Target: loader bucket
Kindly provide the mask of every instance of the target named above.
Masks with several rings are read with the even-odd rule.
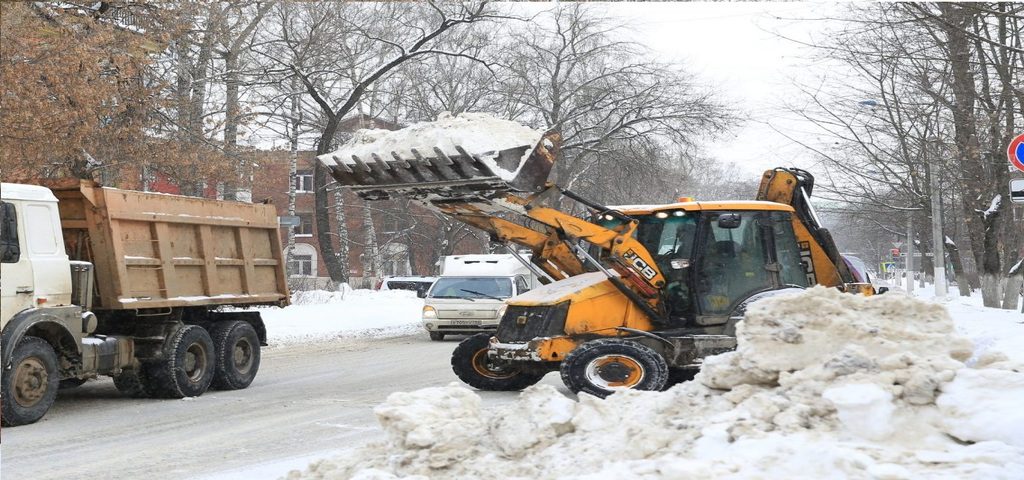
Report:
[[[339,184],[350,187],[362,198],[368,200],[387,199],[396,194],[422,200],[460,200],[474,198],[494,198],[506,192],[535,192],[542,189],[553,165],[556,135],[548,136],[514,123],[479,114],[463,114],[458,117],[447,117],[437,122],[418,124],[399,131],[359,131],[354,139],[337,151],[318,157]]]

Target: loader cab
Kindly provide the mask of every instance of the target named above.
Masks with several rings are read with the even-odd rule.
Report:
[[[765,202],[737,202],[704,205],[692,201],[689,205],[667,205],[658,210],[624,212],[639,221],[635,236],[652,255],[659,269],[666,278],[666,286],[663,291],[667,313],[674,325],[697,327],[727,324],[739,306],[751,297],[766,291],[792,287],[808,287],[807,279],[793,228],[792,212],[787,206]],[[606,227],[614,227],[620,221],[607,216],[599,221]]]

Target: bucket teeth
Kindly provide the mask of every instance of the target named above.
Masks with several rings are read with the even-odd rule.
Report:
[[[385,199],[396,193],[418,199],[446,199],[454,202],[462,198],[495,197],[509,191],[528,192],[539,191],[544,185],[554,160],[551,141],[542,140],[528,156],[524,154],[531,148],[527,145],[484,154],[491,161],[484,161],[481,156],[472,154],[460,145],[455,146],[455,152],[435,147],[428,152],[412,148],[404,155],[394,151],[386,151],[344,158],[334,155],[326,163],[333,178],[342,185],[350,187],[363,199]],[[504,170],[502,176],[496,169]]]

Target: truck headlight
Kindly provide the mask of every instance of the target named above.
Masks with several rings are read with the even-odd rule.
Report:
[[[423,307],[422,314],[422,319],[433,319],[437,318],[437,313],[434,307],[428,305]]]

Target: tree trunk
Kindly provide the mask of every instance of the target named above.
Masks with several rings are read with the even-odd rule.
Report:
[[[290,110],[291,116],[289,136],[289,150],[288,203],[287,211],[289,216],[296,216],[296,183],[298,158],[299,128],[301,121],[301,111],[299,107],[299,100],[297,95],[293,95],[290,100]],[[287,230],[286,264],[289,275],[294,274],[294,265],[293,260],[295,241],[295,237],[294,226],[290,226]],[[293,80],[293,90],[295,87]]]
[[[988,214],[975,214],[977,210],[986,211],[997,189],[987,174],[991,170],[983,157],[977,133],[975,107],[978,97],[973,70],[970,38],[965,34],[974,21],[963,5],[939,3],[938,7],[942,13],[942,20],[939,25],[946,35],[947,41],[946,47],[951,73],[951,86],[955,101],[952,111],[955,143],[961,160],[961,171],[964,179],[962,201],[965,214],[964,219],[974,255],[980,269],[983,300],[986,307],[997,307],[1001,304],[998,293],[1001,274],[999,270],[998,229],[994,226],[999,212]]]
[[[971,297],[971,286],[964,269],[959,250],[955,243],[947,242],[946,247],[949,254],[955,279],[957,283],[960,296],[967,297]]]
[[[337,254],[339,264],[344,275],[337,281],[342,282],[348,282],[350,273],[349,252],[349,238],[344,201],[344,190],[338,189],[333,192],[334,198],[335,219],[337,228],[339,246]]]
[[[238,52],[229,52],[224,55],[225,67],[225,114],[224,137],[224,153],[234,165],[235,178],[227,181],[224,186],[224,198],[228,200],[235,200],[252,203],[251,169],[248,160],[240,156],[237,149],[238,124],[240,115],[239,96]]]
[[[375,229],[370,207],[367,201],[363,201],[362,205],[363,227],[365,235],[363,262],[362,266],[364,279],[380,277],[381,271],[381,257]]]

